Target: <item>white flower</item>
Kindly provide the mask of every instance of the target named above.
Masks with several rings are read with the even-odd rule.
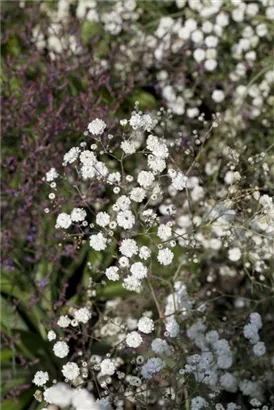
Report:
[[[66,213],[60,213],[57,218],[55,227],[58,228],[68,229],[71,225],[72,222],[71,219],[70,215]]]
[[[71,220],[74,222],[80,222],[85,220],[87,214],[85,210],[82,208],[74,208],[71,213]]]
[[[34,376],[34,377],[32,381],[36,386],[42,386],[48,382],[49,381],[49,377],[48,372],[38,371],[37,371]]]
[[[98,234],[91,235],[89,239],[90,239],[90,245],[94,250],[99,251],[106,249],[107,245],[107,240],[100,231]]]
[[[172,27],[174,26],[175,20],[172,18],[168,16],[164,16],[166,17],[161,17],[157,30],[155,32],[155,36],[159,38],[162,38],[172,31]]]
[[[135,348],[139,347],[143,340],[141,336],[138,332],[134,331],[133,331],[129,333],[126,338],[126,344],[130,347]]]
[[[123,141],[121,144],[121,148],[124,152],[125,154],[130,155],[136,152],[136,151],[138,147],[138,143],[135,141]]]
[[[109,174],[108,173],[108,177],[107,182],[111,184],[119,183],[121,180],[121,174],[118,172],[114,172]]]
[[[165,339],[157,338],[152,341],[151,346],[152,350],[157,354],[162,355],[162,354],[169,355],[171,354],[171,351],[169,346]]]
[[[185,5],[187,1],[188,0],[176,0],[176,6],[179,8],[183,8]]]
[[[195,396],[191,401],[191,410],[201,410],[208,406],[208,404],[205,399],[199,396]]]
[[[228,253],[228,257],[230,261],[236,262],[236,261],[240,260],[242,253],[241,255],[241,250],[238,248],[233,248],[229,249]]]
[[[132,264],[130,268],[130,271],[134,277],[138,279],[142,279],[146,277],[147,275],[147,268],[143,263],[139,262],[136,262]]]
[[[263,37],[268,33],[268,29],[266,24],[264,23],[262,23],[257,25],[255,31],[256,29],[256,33],[259,37]]]
[[[160,264],[165,265],[170,265],[172,262],[174,255],[170,249],[166,248],[164,249],[159,250],[157,257],[157,261],[158,260]]]
[[[266,18],[270,20],[274,20],[274,6],[270,7],[267,7],[266,12]]]
[[[97,136],[97,135],[102,135],[107,125],[106,124],[103,120],[97,118],[88,124],[88,127],[87,127],[90,133]]]
[[[141,171],[138,176],[137,180],[140,185],[145,188],[147,188],[154,182],[155,178],[152,172],[148,171]]]
[[[120,266],[123,267],[128,267],[129,265],[129,259],[127,257],[123,256],[118,260]]]
[[[129,121],[130,124],[133,129],[137,129],[137,128],[141,127],[142,119],[141,120],[141,115],[137,113],[133,113],[131,116],[131,117]]]
[[[226,391],[234,393],[237,391],[237,380],[235,376],[228,372],[225,372],[220,378],[220,383],[221,385]]]
[[[97,161],[95,154],[92,151],[86,150],[82,152],[81,152],[80,156],[80,160],[83,165],[90,166],[94,165]]]
[[[96,172],[96,175],[98,179],[99,180],[103,178],[107,177],[108,173],[108,169],[104,163],[99,161],[98,161],[94,164],[94,168]]]
[[[245,324],[243,331],[245,338],[249,339],[249,340],[252,344],[256,344],[259,341],[258,328],[256,325],[250,323],[246,325]]]
[[[207,71],[214,71],[217,66],[217,61],[214,59],[209,59],[205,61],[204,66]]]
[[[66,165],[68,164],[66,163],[71,163],[75,162],[78,157],[80,151],[79,147],[73,147],[64,155],[63,162],[64,160],[63,164]]]
[[[128,290],[130,291],[134,291],[135,292],[140,293],[142,284],[141,284],[140,280],[136,277],[134,276],[130,276],[130,275],[126,277],[123,282],[123,287]]]
[[[46,180],[47,182],[51,182],[55,180],[59,175],[56,170],[55,168],[51,168],[46,174]]]
[[[259,202],[266,210],[270,209],[274,206],[273,201],[273,200],[270,196],[266,195],[262,195],[259,200]]]
[[[87,308],[83,307],[85,308],[81,308],[75,311],[74,316],[77,321],[82,323],[86,323],[90,320],[91,316],[91,313]]]
[[[193,53],[193,56],[196,62],[199,63],[204,60],[205,60],[206,55],[205,50],[198,48],[200,49],[196,49]]]
[[[55,405],[59,407],[64,408],[70,405],[73,391],[67,384],[63,383],[58,383],[44,391],[44,400],[49,403]]]
[[[178,172],[174,171],[173,173],[169,172],[169,174],[171,177],[172,181],[172,185],[175,189],[180,191],[184,189],[187,185],[188,177],[183,174],[182,172]]]
[[[95,169],[93,165],[85,165],[81,167],[80,171],[84,180],[91,179],[95,177],[96,173]]]
[[[142,246],[139,251],[139,257],[144,260],[147,260],[151,255],[151,251],[148,247],[144,246]]]
[[[142,376],[146,379],[151,379],[154,374],[157,373],[164,367],[165,363],[159,358],[150,358],[142,367],[141,372]]]
[[[116,369],[114,362],[110,359],[105,359],[100,363],[101,371],[102,375],[110,375],[110,376],[114,374]]]
[[[172,236],[172,232],[171,227],[167,226],[169,225],[162,224],[158,226],[157,235],[162,241],[165,241],[171,237]]]
[[[203,32],[200,30],[196,30],[192,32],[191,36],[191,40],[195,43],[201,43],[204,37]]]
[[[214,90],[212,94],[212,99],[217,103],[222,102],[224,100],[225,96],[223,91],[221,90]]]
[[[150,150],[156,158],[157,157],[163,159],[168,157],[169,153],[168,154],[168,149],[165,143],[164,142],[159,140],[158,137],[157,137],[153,135],[149,135],[146,142],[148,150]]]
[[[72,404],[76,410],[103,410],[103,406],[102,408],[97,406],[92,395],[88,390],[84,389],[77,389],[73,391],[72,402]],[[105,408],[107,409],[105,410],[111,410],[109,409]]]
[[[169,319],[166,324],[166,329],[169,334],[169,336],[173,338],[177,336],[179,334],[180,328],[176,320],[172,318],[173,319]]]
[[[63,315],[58,319],[57,324],[59,327],[65,328],[69,326],[71,322],[70,318],[66,315]]]
[[[137,187],[138,188],[133,188],[130,193],[130,199],[135,202],[139,203],[143,201],[146,196],[146,192],[143,188]]]
[[[196,186],[192,189],[192,190],[190,195],[192,200],[196,202],[197,201],[198,201],[204,197],[204,191],[203,187],[202,187],[198,185]]]
[[[219,41],[217,37],[212,35],[210,35],[205,38],[205,43],[208,48],[214,48],[218,45],[218,41]]]
[[[56,357],[63,358],[67,356],[69,352],[69,348],[67,344],[68,343],[66,343],[62,341],[59,341],[55,343],[53,347],[53,351]]]
[[[153,320],[147,317],[142,317],[138,322],[138,330],[146,334],[150,334],[154,329],[154,324]]]
[[[216,17],[216,22],[219,26],[224,27],[228,25],[229,23],[229,16],[228,14],[224,12],[220,12]]]
[[[192,107],[194,108],[188,108],[186,114],[187,112],[187,116],[190,118],[193,118],[198,117],[199,113],[199,109],[196,107]]]
[[[83,0],[85,1],[79,1],[77,4],[76,15],[78,19],[83,19],[85,18],[89,21],[99,21],[98,15],[94,8],[96,4],[93,0],[89,1],[87,1]],[[87,11],[90,7],[90,10],[87,14]]]
[[[79,376],[80,372],[79,368],[77,364],[73,362],[67,362],[62,368],[62,372],[65,378],[71,381],[75,379]]]
[[[49,341],[52,341],[56,339],[56,334],[55,332],[51,330],[51,331],[48,332],[47,337]]]
[[[121,253],[129,258],[130,258],[138,253],[138,247],[136,241],[132,239],[123,239],[121,245],[119,249]]]
[[[109,280],[115,281],[119,280],[118,267],[112,266],[108,268],[107,268],[105,272],[105,274]]]
[[[217,366],[222,369],[227,369],[231,366],[233,361],[232,358],[232,353],[229,345],[226,339],[220,339],[213,343],[213,347],[215,351],[217,358]]]
[[[266,350],[266,348],[264,342],[257,342],[253,347],[253,351],[256,356],[263,356],[265,354]]]
[[[96,221],[97,225],[101,226],[102,227],[106,227],[110,222],[110,217],[108,213],[104,212],[99,212],[96,216]]]
[[[249,319],[250,323],[256,327],[258,329],[260,329],[262,326],[262,321],[261,316],[258,312],[254,312],[250,314]]]
[[[123,195],[117,199],[116,204],[118,206],[119,210],[124,211],[129,209],[131,204],[131,202],[129,198],[127,196]]]
[[[165,160],[164,160],[153,155],[150,155],[148,158],[148,167],[153,171],[157,173],[161,173],[166,168],[166,164]]]
[[[117,215],[117,224],[125,229],[130,229],[134,226],[135,220],[135,218],[132,212],[128,210],[120,212]]]
[[[202,25],[202,30],[203,32],[208,34],[208,33],[212,32],[213,28],[213,24],[209,21],[207,20],[203,22]]]

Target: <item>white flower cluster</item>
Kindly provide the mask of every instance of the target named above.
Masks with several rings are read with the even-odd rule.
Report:
[[[245,203],[242,211],[238,209],[235,199],[239,194],[238,187],[243,177],[231,163],[238,164],[238,154],[223,144],[219,155],[227,161],[224,173],[209,160],[205,167],[205,178],[219,174],[223,186],[212,200],[203,182],[203,170],[188,163],[179,168],[180,152],[174,142],[163,135],[161,113],[155,119],[135,109],[129,120],[123,119],[120,123],[123,128],[122,137],[108,138],[107,145],[101,144],[99,136],[104,132],[107,124],[100,120],[90,123],[89,130],[93,140],[89,148],[83,143],[68,152],[63,162],[74,170],[67,180],[73,184],[76,173],[83,190],[90,183],[106,196],[109,201],[94,200],[91,210],[83,201],[69,213],[60,212],[55,226],[66,230],[73,226],[73,236],[90,245],[92,257],[97,251],[103,267],[96,267],[96,272],[102,275],[104,287],[106,279],[122,283],[107,284],[115,289],[121,286],[128,291],[139,293],[143,290],[155,307],[147,312],[143,311],[136,317],[124,308],[122,297],[104,302],[104,314],[94,326],[94,339],[103,339],[114,348],[105,356],[92,356],[88,363],[72,356],[62,368],[63,377],[73,384],[84,383],[91,369],[98,385],[105,395],[111,384],[118,378],[121,385],[121,391],[128,397],[141,394],[147,387],[147,381],[153,378],[156,385],[163,375],[169,389],[173,390],[173,385],[168,385],[168,374],[173,374],[172,382],[179,390],[183,375],[189,375],[204,392],[211,392],[206,396],[191,397],[191,410],[206,408],[216,399],[216,391],[224,391],[259,398],[263,396],[263,388],[260,381],[250,380],[246,374],[237,370],[240,351],[225,326],[213,327],[207,314],[206,296],[214,293],[216,289],[203,292],[197,299],[189,297],[185,283],[196,284],[199,274],[204,275],[201,266],[205,267],[207,284],[220,279],[220,286],[235,286],[230,279],[238,280],[250,266],[249,260],[254,262],[254,271],[262,272],[271,259],[270,237],[260,235],[263,215],[270,219],[273,211],[273,199],[266,195],[250,194],[245,199],[256,212],[255,218],[248,216],[248,225],[242,222],[243,214],[250,213]],[[266,347],[259,337],[262,321],[259,313],[252,313],[243,331],[244,335],[251,343],[254,354],[259,357],[265,355]],[[57,322],[58,327],[72,331],[75,326],[86,329],[91,318],[91,309],[87,307],[69,310],[69,315],[62,315]],[[49,331],[47,340],[54,341],[53,350],[56,357],[65,358],[69,353],[69,337],[57,340],[55,332]],[[35,380],[42,385],[47,383],[46,376],[38,374]],[[126,374],[124,364],[131,360],[132,374]],[[171,29],[167,20],[158,33],[160,39],[162,31]],[[235,308],[248,307],[242,300],[236,300]],[[167,401],[163,394],[158,404],[165,408]],[[174,360],[182,365],[178,372],[172,366]],[[88,298],[97,293],[89,285]],[[230,410],[237,408],[231,402],[226,408]],[[260,260],[262,244],[266,255]],[[221,95],[215,93],[215,99],[221,101]],[[208,35],[207,44],[215,41]],[[119,350],[124,350],[125,354],[118,357]],[[165,293],[164,285],[172,290]],[[134,353],[140,355],[131,359]],[[249,248],[250,241],[255,245]],[[132,161],[127,157],[132,155]]]
[[[253,346],[253,353],[257,356],[263,356],[266,351],[265,343],[260,341],[259,331],[262,327],[262,322],[260,314],[256,312],[250,314],[249,319],[249,323],[245,325],[243,331],[245,338],[247,338]]]
[[[148,359],[146,363],[142,366],[141,373],[144,378],[149,380],[150,379],[151,379],[153,375],[161,371],[163,368],[165,364],[160,358],[153,357],[153,358]]]
[[[57,406],[61,408],[65,408],[69,406],[72,406],[74,410],[83,410],[87,409],[94,410],[100,410],[100,408],[95,401],[92,395],[87,390],[83,389],[72,389],[68,384],[62,383],[58,383],[48,388],[44,391],[44,400],[48,403]]]

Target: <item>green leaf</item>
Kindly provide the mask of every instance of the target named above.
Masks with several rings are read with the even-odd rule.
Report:
[[[29,390],[28,391],[22,394],[18,402],[13,399],[10,399],[2,402],[1,405],[1,410],[23,410],[28,403],[32,400],[33,392]]]
[[[1,349],[1,363],[3,363],[3,361],[6,361],[12,358],[13,356],[13,352],[9,349],[3,348],[5,349]]]
[[[114,283],[110,283],[102,289],[100,290],[98,290],[97,295],[99,297],[109,298],[110,299],[119,296],[126,296],[134,294],[134,292],[131,292],[122,287],[122,282],[116,282]]]
[[[141,110],[149,107],[151,109],[155,108],[157,104],[156,100],[153,95],[145,91],[139,90],[137,91],[136,91],[130,99],[130,102],[133,106],[136,101],[138,101],[140,105]]]
[[[93,36],[100,35],[102,31],[102,30],[99,23],[94,22],[86,21],[82,24],[81,31],[81,39],[82,39],[84,43],[88,44],[90,40]]]

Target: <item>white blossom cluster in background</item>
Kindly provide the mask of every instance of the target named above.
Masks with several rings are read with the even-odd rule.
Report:
[[[233,410],[240,409],[236,395],[241,395],[253,406],[270,406],[269,393],[274,387],[274,348],[267,343],[264,320],[253,308],[252,298],[232,292],[240,281],[247,281],[252,292],[252,286],[264,286],[267,293],[270,270],[273,263],[274,207],[272,198],[257,186],[257,174],[267,169],[271,154],[245,158],[248,163],[257,163],[250,170],[252,177],[245,184],[246,171],[242,171],[240,157],[247,154],[222,142],[214,152],[218,159],[205,147],[214,136],[214,129],[222,126],[218,116],[212,125],[204,124],[206,128],[202,135],[195,134],[194,143],[199,139],[201,146],[193,159],[190,148],[183,150],[181,133],[169,127],[171,115],[163,109],[150,115],[141,112],[137,103],[129,118],[122,119],[118,130],[110,130],[104,120],[96,118],[88,124],[84,140],[64,154],[63,163],[64,172],[50,168],[45,178],[51,190],[49,197],[51,204],[46,210],[57,209],[56,230],[63,233],[64,241],[76,241],[89,249],[90,255],[102,257],[99,265],[88,263],[90,282],[85,305],[75,308],[70,304],[56,322],[56,329],[48,329],[48,340],[60,365],[61,378],[58,382],[41,368],[34,376],[33,383],[40,389],[44,402],[64,408],[71,406],[77,410],[88,409],[123,409],[130,405],[136,408],[149,408],[150,403],[158,408],[179,409],[185,402],[191,410],[210,408]],[[93,307],[102,290],[114,285],[138,302],[133,309],[122,296],[104,302],[104,306]],[[63,183],[79,193],[79,203],[61,202]],[[109,347],[107,353],[94,353],[93,348],[99,340]],[[235,400],[225,401],[226,394],[234,395]],[[221,316],[213,315],[214,308],[223,312]],[[98,189],[98,196],[90,194]]]
[[[109,37],[115,46],[115,57],[111,64],[118,76],[126,77],[129,73],[137,71],[136,76],[141,85],[150,72],[154,73],[150,81],[160,93],[163,100],[175,115],[184,116],[188,121],[198,124],[198,117],[205,114],[204,105],[211,113],[222,112],[227,125],[235,127],[246,128],[249,122],[257,119],[264,128],[271,124],[268,107],[273,105],[273,94],[274,74],[271,53],[266,52],[272,49],[274,5],[272,0],[256,0],[252,1],[236,0],[204,0],[168,1],[162,2],[162,15],[156,14],[154,2],[147,6],[134,0],[130,0],[106,2],[81,0],[60,0],[55,11],[46,2],[42,2],[40,8],[48,15],[50,22],[48,37],[44,36],[38,26],[34,31],[33,40],[39,49],[48,48],[53,59],[63,52],[78,55],[84,51],[75,34],[67,34],[63,27],[69,27],[71,8],[76,7],[76,18],[79,24],[90,24],[91,29],[97,28],[96,33],[104,32],[104,36]],[[99,59],[97,64],[90,68],[90,73],[107,70],[110,64],[107,54]],[[147,7],[151,7],[152,14],[155,10],[155,21],[145,22]],[[144,77],[140,79],[140,61]]]

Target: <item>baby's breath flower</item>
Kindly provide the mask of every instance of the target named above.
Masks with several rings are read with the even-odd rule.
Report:
[[[52,341],[56,339],[56,333],[52,330],[48,332],[47,337],[49,341]]]
[[[110,266],[112,267],[107,268],[105,272],[105,274],[109,280],[115,281],[119,280],[119,276],[118,271],[120,270],[116,267],[114,266]]]
[[[106,227],[110,222],[110,217],[108,213],[106,212],[99,212],[96,216],[96,221],[97,225],[101,226],[102,227]]]
[[[65,378],[71,381],[75,379],[75,378],[79,376],[80,372],[79,368],[77,364],[73,362],[67,362],[62,368],[62,372]]]
[[[152,172],[145,171],[141,171],[138,176],[137,180],[140,185],[144,188],[149,188],[155,179],[155,178]]]
[[[136,262],[132,264],[130,268],[130,271],[134,277],[138,279],[142,279],[146,277],[147,275],[147,268],[143,263],[139,262]]]
[[[71,220],[74,222],[83,222],[87,215],[86,211],[82,208],[74,208],[71,213]]]
[[[71,321],[69,317],[67,315],[63,315],[62,317],[61,315],[57,322],[57,325],[60,327],[65,328],[69,326]]]
[[[170,265],[172,263],[174,256],[174,255],[170,249],[167,248],[159,250],[158,254],[157,259],[158,260],[160,264],[165,265]]]
[[[58,228],[68,229],[71,225],[72,221],[71,220],[71,216],[69,214],[65,213],[60,213],[57,218],[55,227]]]
[[[33,383],[37,386],[42,386],[46,384],[49,380],[49,377],[48,372],[38,371],[37,371],[34,376]]]
[[[74,314],[75,319],[79,322],[84,323],[84,324],[88,322],[88,321],[91,317],[91,312],[86,308],[81,308],[77,310],[76,310]]]
[[[53,351],[56,357],[63,358],[67,356],[69,352],[69,348],[67,344],[68,343],[66,343],[62,341],[59,341],[55,343],[53,347]]]
[[[230,248],[228,252],[228,256],[229,260],[233,261],[234,262],[238,261],[239,259],[240,261],[241,255],[241,250],[238,248]]]
[[[97,251],[101,251],[107,248],[107,240],[100,231],[98,234],[91,235],[89,239],[89,243],[92,248]]]
[[[140,334],[138,332],[134,331],[130,333],[129,333],[126,338],[126,342],[127,346],[134,348],[135,348],[139,347],[142,342],[142,338]]]
[[[139,257],[144,260],[147,260],[151,255],[151,251],[148,247],[144,246],[142,246],[139,251]]]
[[[107,125],[106,124],[103,120],[97,118],[88,124],[88,131],[92,134],[97,136],[103,134],[104,131]]]
[[[104,375],[110,375],[110,376],[114,375],[116,368],[114,362],[110,359],[105,359],[100,363],[101,373]]]
[[[149,380],[150,379],[154,376],[153,375],[161,371],[165,364],[160,358],[149,358],[146,363],[142,366],[141,373],[144,378]]]
[[[63,159],[65,167],[68,163],[72,164],[71,163],[75,162],[78,157],[80,151],[79,147],[73,147],[65,154]]]
[[[138,330],[146,334],[147,334],[151,333],[154,329],[154,324],[153,320],[147,317],[143,317],[139,320],[138,325]]]
[[[51,182],[55,180],[57,177],[58,179],[59,174],[57,172],[55,168],[51,168],[46,174],[46,180],[47,182]]]
[[[122,255],[126,256],[126,257],[130,258],[138,253],[138,247],[136,241],[132,239],[124,239],[121,244],[120,248],[119,249]]]
[[[130,210],[126,210],[124,211],[118,212],[117,217],[117,224],[121,227],[127,230],[132,229],[132,226],[133,228],[135,222],[135,218],[133,214]]]

